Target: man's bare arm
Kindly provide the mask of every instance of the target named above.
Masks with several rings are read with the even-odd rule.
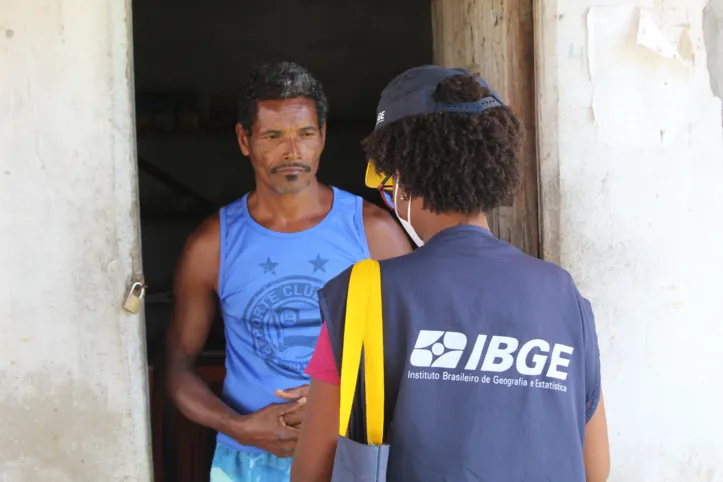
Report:
[[[594,414],[590,420],[586,425],[586,431],[583,450],[586,478],[586,482],[604,482],[608,480],[610,469],[610,458],[608,434],[605,409],[603,397],[601,392],[600,400]]]
[[[197,423],[223,433],[242,444],[258,447],[280,457],[288,457],[294,453],[299,430],[288,425],[300,423],[296,414],[306,404],[306,389],[302,387],[277,393],[292,401],[272,404],[252,414],[240,415],[215,395],[197,374],[195,370],[196,359],[205,345],[215,313],[215,299],[220,257],[220,229],[218,215],[204,222],[189,238],[178,264],[174,282],[174,311],[167,339],[167,387],[172,399],[183,415]]]
[[[331,480],[334,459],[337,445],[339,426],[340,387],[312,378],[306,416],[292,466],[290,482],[318,482]]]
[[[167,337],[167,388],[172,399],[184,416],[195,422],[218,431],[226,432],[230,429],[229,425],[238,415],[214,394],[195,372],[196,359],[205,346],[215,313],[215,301],[214,297],[219,269],[219,243],[220,233],[218,216],[214,216],[203,223],[188,239],[177,266],[174,282],[174,306],[172,318]]]
[[[364,225],[371,258],[375,260],[382,260],[396,257],[410,253],[412,249],[408,239],[401,227],[388,211],[373,204],[365,201],[363,209]]]

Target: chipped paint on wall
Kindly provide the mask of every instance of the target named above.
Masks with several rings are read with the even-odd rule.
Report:
[[[710,82],[713,93],[720,98],[723,97],[722,93],[723,89],[723,0],[711,0],[704,9],[703,22],[705,44],[707,51],[707,64],[710,75]]]
[[[685,24],[669,30],[679,30],[674,34],[666,35],[656,23],[650,10],[633,6],[591,7],[587,15],[587,27],[588,59],[593,90],[592,109],[600,142],[611,145],[644,146],[671,145],[678,135],[685,135],[693,113],[687,108],[695,94],[686,88],[690,78],[693,63],[691,53],[687,51],[689,44],[689,30]],[[625,81],[620,83],[623,71]]]
[[[601,349],[612,458],[611,482],[723,482],[723,412],[718,408],[723,397],[718,360],[723,332],[720,274],[723,270],[723,142],[721,101],[710,87],[715,80],[723,89],[723,75],[717,75],[722,61],[717,9],[703,14],[709,0],[545,0],[539,4],[537,67],[540,93],[540,181],[545,253],[569,270],[594,306]],[[716,9],[723,1],[713,0]]]

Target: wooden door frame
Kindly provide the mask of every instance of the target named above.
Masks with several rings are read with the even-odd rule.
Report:
[[[534,10],[535,0],[432,0],[433,57],[436,64],[452,67],[463,67],[484,77],[514,111],[525,126],[525,137],[520,161],[521,185],[512,204],[493,210],[488,216],[491,229],[500,238],[509,242],[528,254],[537,257],[541,256],[540,235],[538,128],[539,123],[535,63],[537,57],[535,35],[536,24]]]
[[[556,67],[557,23],[557,0],[533,0],[533,25],[535,60],[536,135],[537,145],[539,226],[540,238],[540,258],[560,264],[560,181],[558,122],[559,114],[558,106],[559,96]]]

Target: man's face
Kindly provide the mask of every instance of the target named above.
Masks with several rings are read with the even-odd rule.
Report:
[[[256,105],[258,109],[255,122],[251,127],[251,136],[247,136],[239,124],[236,129],[240,147],[244,155],[249,156],[256,175],[257,183],[263,183],[279,194],[293,194],[304,190],[315,178],[318,168],[320,157],[324,147],[326,124],[319,130],[315,104],[313,100],[302,98],[260,101]]]

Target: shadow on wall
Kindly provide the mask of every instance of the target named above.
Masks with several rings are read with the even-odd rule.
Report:
[[[722,98],[721,92],[723,89],[723,0],[711,0],[704,10],[703,26],[704,30],[704,36],[707,53],[707,61],[710,78],[711,88],[715,96]]]

